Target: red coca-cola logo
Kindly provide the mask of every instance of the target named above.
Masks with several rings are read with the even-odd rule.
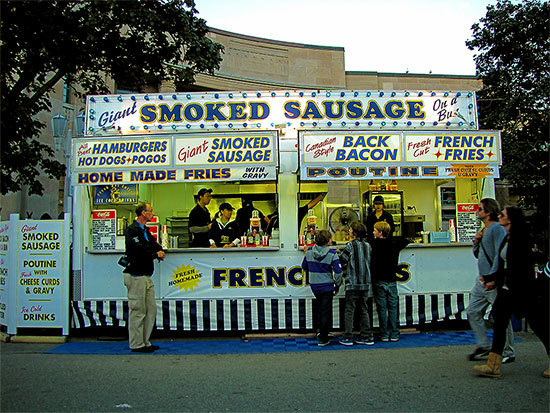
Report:
[[[115,217],[115,211],[93,211],[93,218],[96,219],[111,219]]]
[[[4,232],[8,231],[9,228],[8,225],[5,225],[1,227],[0,230],[0,234],[4,233]]]
[[[466,205],[460,205],[458,206],[459,212],[476,212],[478,209],[478,205],[474,204],[470,204]]]

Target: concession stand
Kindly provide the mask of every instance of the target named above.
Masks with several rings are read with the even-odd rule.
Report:
[[[304,330],[313,328],[313,296],[301,267],[306,223],[331,231],[337,248],[345,246],[348,226],[354,221],[365,221],[375,195],[381,195],[396,224],[396,233],[414,240],[401,254],[398,275],[401,325],[414,325],[446,319],[465,319],[464,311],[476,271],[470,244],[479,226],[475,216],[479,199],[494,195],[493,178],[498,178],[501,156],[499,131],[478,131],[476,96],[471,91],[277,90],[271,91],[130,94],[87,96],[85,136],[72,141],[70,181],[72,186],[73,220],[71,313],[74,328],[127,325],[127,299],[118,260],[124,252],[124,229],[135,217],[135,206],[142,201],[152,204],[156,218],[149,226],[167,251],[166,260],[155,264],[154,282],[158,308],[156,328],[165,330],[230,331]],[[212,189],[212,200],[208,206],[212,218],[222,203],[229,203],[237,210],[249,201],[266,216],[278,217],[278,226],[266,231],[268,242],[229,248],[190,248],[189,215],[201,188]],[[334,304],[333,328],[343,325],[343,290]],[[309,203],[314,204],[303,221],[298,223],[299,209]]]

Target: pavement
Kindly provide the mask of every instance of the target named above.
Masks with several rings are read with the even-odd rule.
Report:
[[[447,412],[548,412],[550,408],[550,381],[540,376],[549,363],[542,345],[531,332],[517,332],[517,362],[503,366],[501,379],[480,378],[473,374],[471,362],[465,356],[473,350],[471,331],[443,333],[403,334],[400,342],[346,347],[335,343],[328,347],[318,348],[313,337],[241,339],[197,338],[159,338],[153,342],[162,348],[153,354],[129,353],[126,341],[102,342],[92,337],[62,344],[18,343],[0,343],[1,360],[0,412],[116,412],[125,411],[148,412],[289,411],[374,412],[428,411]]]

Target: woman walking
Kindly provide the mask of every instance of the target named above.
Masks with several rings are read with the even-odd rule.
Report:
[[[499,270],[495,273],[481,277],[484,287],[488,290],[497,288],[497,296],[493,305],[494,331],[492,346],[487,364],[473,367],[479,375],[491,377],[499,377],[503,351],[506,339],[506,329],[513,314],[519,319],[525,317],[538,338],[543,342],[548,356],[549,353],[548,296],[541,298],[541,292],[535,288],[535,274],[532,259],[527,227],[522,210],[518,207],[508,206],[499,215],[499,224],[505,228],[508,234],[500,246],[500,260]],[[545,370],[543,374],[547,378],[549,371]]]

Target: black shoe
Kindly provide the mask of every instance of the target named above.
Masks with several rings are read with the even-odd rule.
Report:
[[[161,348],[157,345],[153,345],[146,347],[152,349],[152,351],[155,351],[160,349]]]
[[[487,357],[490,351],[490,350],[478,347],[478,348],[475,349],[474,352],[467,356],[470,361],[477,361],[481,360],[482,357]]]
[[[515,361],[515,357],[511,356],[504,356],[502,360],[502,364],[507,364],[511,363]]]
[[[152,353],[154,351],[152,347],[152,346],[148,347],[143,347],[139,348],[131,349],[132,352],[147,353]]]

